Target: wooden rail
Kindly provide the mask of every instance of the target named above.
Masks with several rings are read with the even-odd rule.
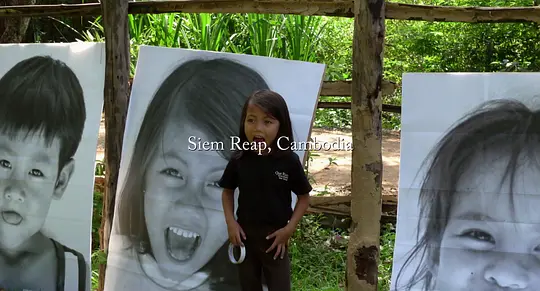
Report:
[[[335,96],[339,97],[348,96],[350,97],[352,94],[352,81],[324,81],[321,89],[320,96]],[[382,80],[382,94],[387,96],[392,95],[399,86],[399,85],[392,81],[386,80]],[[131,88],[133,82],[133,78],[128,79],[128,84]]]
[[[333,1],[317,0],[234,0],[230,1],[220,0],[179,0],[169,1],[129,2],[128,14],[155,14],[179,12],[194,13],[259,13],[309,15],[320,16],[354,17],[353,10],[353,1],[337,0]],[[465,22],[469,23],[502,22],[540,22],[540,7],[465,7],[417,5],[385,2],[385,19],[433,21],[442,22]],[[0,6],[0,17],[36,17],[59,16],[96,16],[101,15],[102,11],[99,3],[81,4],[32,5],[16,6]]]
[[[352,86],[351,81],[324,81],[321,90],[320,96],[335,96],[339,97],[350,96],[352,95]],[[322,102],[318,102],[317,108],[349,109],[351,109],[351,102]],[[382,94],[386,96],[393,94],[398,87],[398,85],[394,82],[386,80],[382,80]],[[401,106],[386,104],[382,104],[382,111],[401,114]],[[131,86],[134,78],[129,78],[129,85]]]
[[[317,108],[324,108],[343,109],[351,109],[351,102],[318,102]],[[401,111],[401,106],[388,104],[383,104],[382,106],[382,110],[386,112],[399,113],[400,115]]]
[[[352,81],[324,81],[322,86],[320,96],[352,96]],[[383,87],[381,88],[383,96],[392,95],[399,86],[395,82],[387,80],[383,80],[381,86]]]
[[[310,199],[310,206],[307,211],[308,213],[315,214],[327,214],[345,217],[350,217],[350,210],[351,196],[312,196]],[[383,196],[382,203],[382,208],[381,223],[396,223],[397,201],[397,197],[393,196]],[[95,176],[95,186],[96,191],[103,192],[105,189],[105,177],[101,176]]]

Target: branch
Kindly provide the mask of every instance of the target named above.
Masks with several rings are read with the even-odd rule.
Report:
[[[320,95],[323,96],[352,96],[352,81],[325,81],[323,84]],[[393,94],[398,87],[398,85],[394,82],[386,80],[382,80],[382,94],[385,96]]]
[[[180,0],[176,1],[129,2],[128,14],[156,14],[180,12],[191,13],[250,13],[291,14],[321,16],[354,17],[352,10],[353,1],[338,0],[334,1],[308,0],[296,0],[292,1],[276,0],[233,0],[229,1],[221,0]],[[476,23],[489,22],[540,22],[540,7],[475,7],[435,6],[406,4],[386,2],[385,15],[386,19]],[[0,6],[0,17],[35,17],[58,16],[99,16],[102,12],[99,3],[81,4],[34,5],[18,6]]]
[[[409,20],[415,20],[445,22],[485,23],[504,22],[540,22],[540,7],[476,7],[438,6],[418,5],[395,3],[386,3],[386,19]]]
[[[128,14],[157,14],[178,12],[193,13],[252,13],[285,14],[328,16],[354,17],[351,10],[351,3],[344,1],[339,2],[309,1],[281,2],[277,1],[265,2],[250,0],[234,0],[230,1],[202,0],[181,0],[177,1],[129,2]],[[96,16],[101,15],[101,11],[100,4],[92,3],[86,4],[71,4],[20,6],[8,6],[0,7],[0,17],[11,17],[30,16],[34,17],[55,16]]]

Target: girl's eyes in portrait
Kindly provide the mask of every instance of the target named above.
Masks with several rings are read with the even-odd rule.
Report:
[[[496,243],[493,236],[487,232],[479,229],[471,229],[463,232],[458,235],[459,238],[464,239],[466,244],[471,248],[476,249],[484,249],[492,247]]]
[[[210,181],[212,182],[208,182],[207,185],[208,186],[217,188],[221,188],[218,183],[220,181]]]
[[[495,243],[495,242],[492,236],[488,233],[484,231],[480,230],[469,230],[461,234],[461,237],[466,237],[482,241],[490,242],[491,243]]]
[[[163,175],[166,181],[165,181],[168,186],[172,186],[177,187],[182,186],[184,183],[185,178],[179,170],[172,168],[168,167],[158,172],[162,175]]]
[[[167,168],[159,172],[162,174],[173,177],[179,179],[183,179],[183,177],[180,172],[176,169],[172,168]]]
[[[211,194],[209,196],[218,198],[219,200],[221,197],[221,191],[222,189],[220,185],[219,186],[219,181],[224,170],[225,169],[221,169],[221,170],[213,172],[212,172],[208,175],[206,179],[205,186],[207,194]],[[214,193],[219,194],[218,196],[214,196]]]
[[[222,174],[224,171],[224,169],[221,169],[221,170],[213,172],[211,172],[208,176],[206,186],[207,186],[220,189],[222,188],[218,184]]]
[[[0,160],[0,166],[3,168],[11,169],[11,163],[8,161],[4,159]]]

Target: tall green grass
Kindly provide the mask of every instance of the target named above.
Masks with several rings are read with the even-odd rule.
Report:
[[[266,56],[294,60],[316,62],[320,53],[324,48],[322,39],[325,27],[330,19],[322,17],[294,15],[258,14],[216,14],[202,13],[196,14],[178,13],[160,14],[129,15],[128,24],[131,42],[133,64],[131,68],[133,74],[139,45],[146,45],[204,50]],[[81,41],[104,41],[104,32],[101,17],[98,17],[85,32],[79,32]]]
[[[323,63],[327,66],[324,79],[328,81],[341,80],[350,80],[352,67],[352,44],[353,24],[351,19],[330,17],[293,15],[263,14],[216,14],[202,13],[198,14],[180,13],[152,14],[129,15],[128,24],[131,42],[131,74],[134,75],[139,45],[147,45],[184,48],[264,56],[294,60]],[[335,109],[317,109],[315,126],[329,128],[351,128],[351,110]],[[79,33],[81,41],[104,41],[102,21],[99,16],[87,30]],[[320,101],[350,101],[350,97],[341,97],[323,96]]]

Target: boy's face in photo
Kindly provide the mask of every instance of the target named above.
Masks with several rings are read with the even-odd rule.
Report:
[[[46,219],[52,199],[57,199],[61,198],[74,167],[72,160],[59,172],[59,155],[61,147],[60,140],[55,138],[51,144],[47,144],[45,138],[39,133],[21,131],[14,136],[6,134],[0,134],[0,250],[11,253],[15,253],[19,250],[33,247],[28,239],[40,231]]]
[[[510,188],[510,172],[507,178],[503,179],[509,159],[498,153],[479,155],[463,174],[452,202],[448,223],[442,238],[438,264],[434,268],[436,290],[445,291],[471,290],[480,291],[515,290],[538,290],[540,283],[540,210],[540,173],[536,159],[530,158],[523,164],[517,168],[512,192]]]

